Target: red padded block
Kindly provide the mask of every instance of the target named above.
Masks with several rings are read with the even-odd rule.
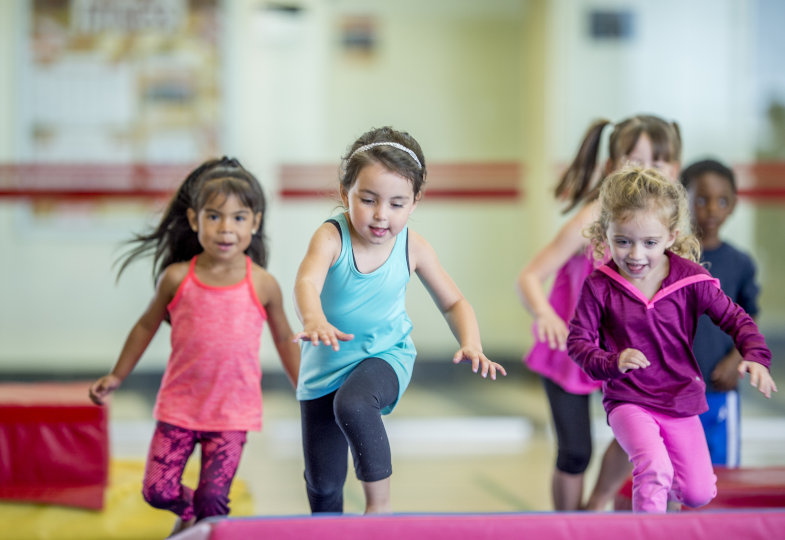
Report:
[[[743,538],[747,540],[770,540],[781,537],[785,527],[785,511],[762,510],[719,512],[691,512],[672,514],[594,513],[492,514],[396,515],[386,516],[318,516],[267,518],[228,518],[204,521],[176,536],[177,540],[246,540],[250,538],[274,538],[278,540],[313,538],[324,540],[341,540],[357,538],[371,538],[375,540],[517,540],[526,539],[569,540],[630,540],[671,538],[681,540],[704,540],[708,538]]]
[[[717,477],[717,496],[707,505],[696,510],[708,510],[739,508],[785,508],[785,467],[737,468],[725,468],[715,466],[715,473]],[[632,506],[632,479],[629,477],[616,496],[614,506],[615,510],[630,510]]]
[[[107,424],[108,408],[94,405],[88,398],[89,381],[69,383],[0,383],[0,499],[64,505],[98,510],[103,507],[105,490],[108,479],[109,448]]]

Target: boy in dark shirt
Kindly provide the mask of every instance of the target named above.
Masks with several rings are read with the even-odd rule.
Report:
[[[754,318],[757,314],[759,289],[755,278],[756,268],[751,257],[719,238],[720,228],[733,211],[736,203],[736,186],[734,174],[730,168],[715,160],[704,160],[693,164],[683,170],[681,180],[689,194],[697,235],[701,241],[702,253],[701,260],[712,275],[720,280],[722,290]],[[699,321],[694,343],[694,352],[706,384],[706,395],[710,410],[700,415],[706,436],[713,464],[738,468],[740,461],[740,406],[737,386],[739,377],[737,367],[742,358],[730,338],[704,315]]]

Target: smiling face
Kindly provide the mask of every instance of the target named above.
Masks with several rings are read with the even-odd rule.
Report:
[[[716,172],[708,171],[694,178],[690,185],[689,194],[698,235],[705,247],[715,247],[719,242],[719,232],[720,228],[733,211],[737,199],[729,180]]]
[[[261,213],[254,214],[251,209],[243,205],[240,199],[234,194],[216,194],[197,212],[192,209],[188,209],[188,219],[193,230],[197,233],[199,242],[204,249],[204,253],[213,258],[227,261],[235,257],[243,257],[261,221]]]
[[[361,169],[354,183],[348,191],[342,190],[341,194],[344,205],[348,209],[349,219],[357,238],[352,237],[353,241],[365,246],[374,245],[381,245],[394,240],[396,236],[405,226],[417,203],[410,180],[387,169],[378,163],[373,163]]]
[[[623,220],[610,221],[607,230],[607,240],[613,260],[618,266],[622,276],[642,290],[647,289],[649,285],[658,285],[667,274],[669,269],[668,259],[664,252],[675,242],[676,234],[668,230],[659,212],[655,209],[633,211]]]

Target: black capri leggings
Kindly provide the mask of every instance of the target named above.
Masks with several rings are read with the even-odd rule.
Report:
[[[357,478],[365,483],[385,479],[392,474],[390,446],[381,416],[381,410],[395,402],[398,397],[399,384],[396,373],[386,361],[376,358],[370,358],[363,361],[356,367],[338,390],[320,398],[300,402],[302,438],[304,456],[306,489],[312,513],[322,512],[341,513],[343,509],[343,489],[347,473],[347,447],[351,449]]]
[[[573,394],[566,391],[548,378],[543,377],[544,386],[550,405],[558,445],[556,467],[559,471],[571,474],[579,474],[584,473],[589,464],[592,453],[591,421],[589,405],[590,395]]]

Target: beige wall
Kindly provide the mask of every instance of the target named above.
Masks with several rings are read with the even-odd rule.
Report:
[[[677,0],[636,3],[639,25],[636,40],[625,45],[591,42],[584,31],[586,9],[616,3],[562,0],[446,0],[379,2],[304,0],[301,16],[283,17],[264,11],[259,1],[227,1],[226,110],[225,153],[236,155],[258,175],[271,199],[267,225],[272,248],[270,269],[282,285],[292,325],[299,326],[290,303],[294,275],[312,231],[336,209],[332,201],[279,199],[276,170],[280,163],[335,163],[354,138],[369,127],[390,124],[413,133],[421,143],[430,162],[521,162],[525,173],[522,199],[465,201],[424,198],[409,224],[433,243],[443,263],[476,309],[487,351],[500,359],[516,361],[530,344],[529,319],[516,298],[513,281],[522,265],[549,239],[562,219],[550,194],[558,166],[569,160],[587,124],[599,115],[615,119],[641,111],[679,118],[685,132],[685,160],[710,150],[740,162],[753,155],[747,131],[734,130],[750,112],[744,100],[746,89],[738,75],[746,66],[751,25],[744,2],[703,0],[686,6]],[[99,371],[110,367],[129,329],[151,296],[149,266],[137,263],[116,285],[111,265],[121,242],[155,218],[150,206],[106,204],[92,209],[88,222],[64,226],[24,202],[0,200],[0,344],[0,362],[8,369]],[[455,344],[441,316],[419,284],[412,283],[408,301],[416,342],[423,358],[449,361]],[[350,13],[376,16],[380,44],[373,58],[365,60],[347,57],[336,44],[339,21]],[[19,18],[17,3],[0,2],[0,62],[13,67],[19,43],[10,28]],[[11,68],[0,70],[0,116],[12,117],[17,89]],[[156,339],[138,369],[160,369],[169,351],[166,329]],[[0,123],[0,158],[14,160],[14,122]],[[735,230],[746,238],[755,235],[748,215],[740,214]],[[266,369],[277,369],[273,349],[265,336],[262,361]],[[721,89],[707,97],[682,91],[707,82]],[[689,35],[697,56],[684,55],[680,35]],[[711,11],[711,28],[694,25],[694,17]],[[720,56],[700,36],[722,43]]]

